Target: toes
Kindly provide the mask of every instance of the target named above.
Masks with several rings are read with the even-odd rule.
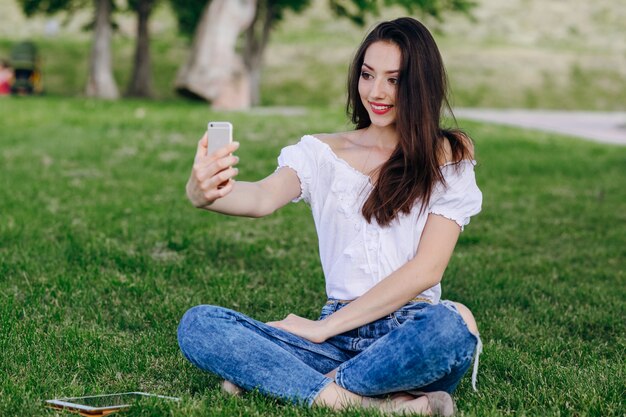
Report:
[[[223,392],[228,393],[228,394],[237,396],[242,394],[243,393],[243,389],[227,380],[223,380],[220,385]]]

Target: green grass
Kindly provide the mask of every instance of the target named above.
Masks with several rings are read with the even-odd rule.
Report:
[[[315,232],[308,208],[302,204],[290,205],[269,217],[257,220],[226,217],[194,209],[185,199],[184,188],[197,142],[208,119],[231,119],[241,146],[241,179],[255,180],[272,171],[280,148],[305,134],[347,128],[340,108],[311,108],[298,117],[253,113],[216,113],[199,104],[138,101],[106,102],[48,97],[0,100],[0,412],[1,416],[51,416],[42,401],[53,397],[140,390],[182,397],[181,404],[145,403],[124,415],[135,416],[265,415],[320,416],[329,412],[292,407],[252,394],[234,400],[219,393],[216,377],[198,371],[180,356],[175,335],[178,321],[186,309],[202,302],[232,307],[261,320],[279,319],[290,311],[314,318],[325,298]],[[476,416],[624,416],[626,337],[624,333],[626,234],[626,148],[594,144],[549,134],[471,123],[462,123],[477,141],[477,177],[484,194],[484,208],[462,235],[444,279],[444,297],[467,303],[476,315],[485,345],[479,375],[479,393],[472,392],[467,375],[455,396],[461,415]],[[350,410],[345,416],[367,415]]]

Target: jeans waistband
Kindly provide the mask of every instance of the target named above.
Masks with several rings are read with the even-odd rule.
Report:
[[[415,297],[407,302],[407,304],[413,303],[424,302],[431,304],[432,304],[432,300],[429,299],[424,297]],[[347,304],[355,300],[344,300],[332,299],[328,299],[326,303],[326,305],[332,305],[336,303],[339,304]]]

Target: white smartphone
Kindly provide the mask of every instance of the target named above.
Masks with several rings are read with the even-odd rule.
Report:
[[[232,130],[233,128],[231,123],[227,122],[212,121],[208,123],[207,130],[208,140],[207,155],[211,155],[217,150],[231,143],[232,141]]]
[[[121,393],[81,397],[66,398],[49,400],[46,401],[47,405],[55,409],[66,410],[80,413],[82,415],[103,416],[112,412],[124,409],[129,407],[140,400],[146,398],[154,398],[178,401],[178,398],[140,392],[128,392]]]

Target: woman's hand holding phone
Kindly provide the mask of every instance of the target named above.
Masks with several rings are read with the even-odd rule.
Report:
[[[186,188],[188,197],[195,207],[205,207],[211,204],[216,200],[225,196],[231,192],[234,186],[234,178],[238,173],[238,169],[233,166],[238,163],[239,158],[231,154],[239,148],[239,142],[233,142],[216,150],[211,154],[207,154],[208,144],[208,136],[206,133],[199,142],[196,153],[191,175]]]

